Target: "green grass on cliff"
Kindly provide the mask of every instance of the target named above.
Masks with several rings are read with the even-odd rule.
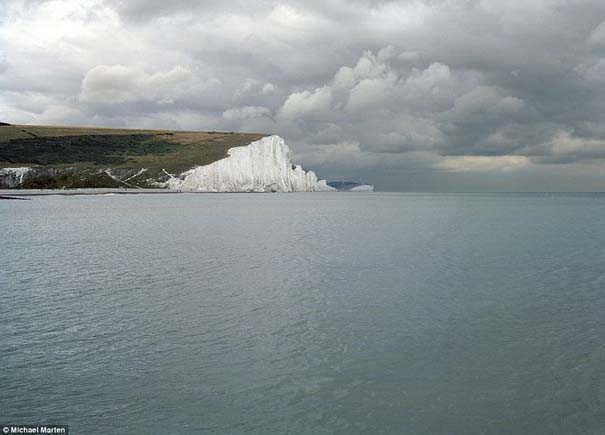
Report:
[[[163,168],[176,171],[189,169],[194,166],[208,164],[227,156],[227,150],[232,147],[246,145],[265,136],[264,134],[154,130],[116,129],[72,127],[13,125],[0,125],[0,167],[23,166],[84,167]]]

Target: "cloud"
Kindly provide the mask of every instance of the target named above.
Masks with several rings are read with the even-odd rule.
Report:
[[[596,46],[601,45],[605,45],[605,22],[602,22],[593,30],[588,40],[589,44]]]
[[[292,93],[284,103],[280,111],[280,115],[286,118],[309,118],[318,119],[328,114],[331,108],[332,98],[332,93],[329,87],[318,88],[313,91],[306,91]]]
[[[259,92],[262,95],[268,95],[275,94],[278,90],[276,86],[271,83],[265,83]]]
[[[272,115],[270,110],[268,108],[260,106],[245,106],[241,107],[229,109],[223,112],[222,116],[227,119],[234,119],[239,120],[255,118],[264,117],[268,117],[272,119]]]
[[[522,111],[525,106],[523,100],[516,97],[504,95],[503,92],[493,87],[483,86],[479,86],[456,99],[452,108],[448,111],[447,116],[455,122],[480,123],[490,120],[505,120]]]
[[[533,157],[533,160],[538,163],[564,164],[579,161],[599,159],[605,158],[605,140],[601,139],[590,139],[577,137],[566,131],[559,131],[552,140],[543,146],[544,150]]]
[[[363,79],[352,88],[349,94],[349,98],[346,107],[347,111],[371,110],[379,107],[384,104],[387,99],[390,95],[389,92],[393,84],[383,78],[375,78],[373,79]]]
[[[455,172],[485,172],[502,171],[506,172],[511,171],[516,171],[531,164],[530,160],[524,156],[452,156],[441,160],[436,166],[445,170]]]
[[[0,74],[9,69],[10,67],[10,65],[8,61],[4,58],[0,56]]]
[[[173,102],[175,98],[182,94],[183,88],[192,77],[191,71],[181,66],[177,66],[166,72],[147,73],[142,69],[135,66],[113,65],[98,65],[87,72],[82,81],[82,89],[80,97],[82,101],[108,104],[138,101],[152,101],[169,104]]]

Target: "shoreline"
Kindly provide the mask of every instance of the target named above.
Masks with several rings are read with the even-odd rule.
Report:
[[[73,196],[96,195],[103,195],[114,194],[118,195],[163,194],[218,194],[222,193],[237,194],[258,194],[281,193],[293,194],[306,193],[367,193],[365,192],[340,192],[336,191],[332,192],[246,192],[242,191],[226,192],[215,192],[188,190],[166,189],[147,189],[143,188],[137,189],[103,188],[92,188],[90,189],[0,189],[0,198],[5,199],[9,199],[6,197],[14,197],[10,199],[26,199],[22,197],[49,196]]]
[[[131,189],[109,188],[93,188],[89,189],[0,189],[0,196],[4,199],[10,199],[7,197],[14,197],[12,199],[23,199],[18,197],[37,196],[52,196],[56,195],[61,196],[94,195],[121,194],[119,195],[140,194],[173,194],[186,193],[181,191],[172,189]]]

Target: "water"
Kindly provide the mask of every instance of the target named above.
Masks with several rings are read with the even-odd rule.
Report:
[[[427,195],[373,194],[212,194],[52,197],[0,202],[0,235],[2,258],[0,282],[0,421],[70,424],[71,434],[303,433],[308,434],[605,434],[605,195]]]

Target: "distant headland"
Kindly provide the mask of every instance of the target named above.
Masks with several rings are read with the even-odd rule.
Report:
[[[181,191],[218,192],[276,192],[372,190],[373,186],[338,182],[331,185],[324,180],[319,180],[314,173],[290,162],[290,149],[279,136],[254,133],[184,131],[17,125],[0,122],[0,189],[83,189],[100,188],[155,189],[162,188]]]

